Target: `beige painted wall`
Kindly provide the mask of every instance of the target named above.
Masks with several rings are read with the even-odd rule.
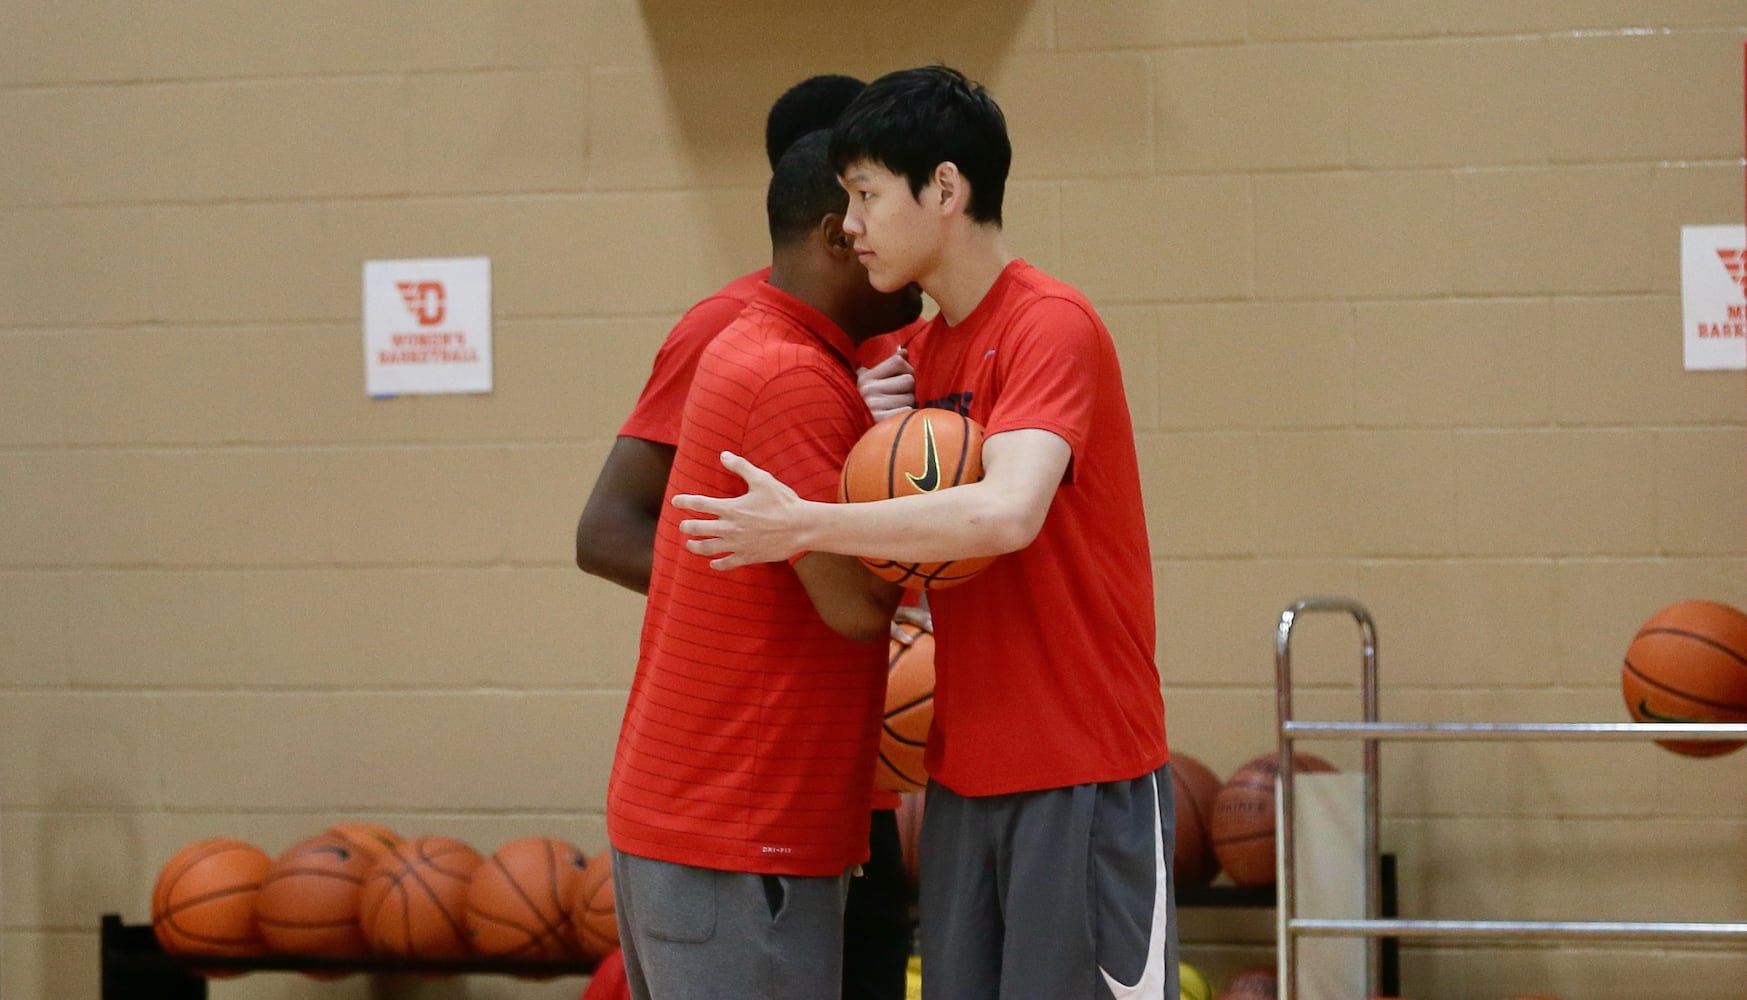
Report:
[[[940,58],[982,78],[1009,110],[1017,154],[1008,225],[1016,249],[1090,294],[1118,336],[1137,422],[1158,580],[1161,661],[1174,745],[1226,774],[1271,743],[1273,621],[1304,593],[1347,593],[1369,604],[1381,625],[1386,718],[1617,722],[1619,657],[1638,622],[1666,603],[1699,595],[1747,607],[1747,399],[1741,374],[1681,371],[1678,227],[1742,219],[1742,47],[1747,17],[1738,0],[1248,0],[807,4],[609,0],[280,4],[68,2],[0,7],[0,991],[9,1000],[96,996],[98,913],[143,920],[156,867],[182,842],[223,832],[275,851],[341,817],[466,838],[482,849],[534,832],[601,848],[604,779],[633,656],[640,600],[573,570],[569,532],[665,326],[692,300],[763,259],[761,116],[779,89],[813,71],[878,72]],[[1389,746],[1384,844],[1401,856],[1406,914],[1456,918],[1747,919],[1746,757],[1687,761],[1645,744]],[[367,258],[490,255],[496,282],[496,392],[480,397],[367,400],[360,366],[359,270]],[[1747,963],[1739,950],[1524,945],[1421,946],[1405,958],[1410,994],[1424,1000],[1557,991],[1570,1000],[1739,997]],[[1305,710],[1350,715],[1358,650],[1349,625],[1330,619],[1307,624],[1297,645]],[[1265,917],[1188,912],[1189,958],[1217,975],[1267,955]],[[214,987],[217,998],[409,996],[415,988],[256,976]],[[419,995],[572,997],[579,986],[479,979]],[[1311,747],[1350,767],[1353,746]]]

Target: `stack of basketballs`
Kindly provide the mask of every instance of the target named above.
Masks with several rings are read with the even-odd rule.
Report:
[[[275,859],[244,841],[219,836],[184,846],[162,867],[153,892],[151,911],[155,935],[167,953],[240,957],[279,955],[344,959],[373,955],[433,959],[484,957],[537,961],[600,960],[619,945],[608,852],[587,857],[574,846],[552,838],[530,837],[509,841],[486,859],[464,842],[439,835],[404,840],[381,824],[342,823],[292,845]]]

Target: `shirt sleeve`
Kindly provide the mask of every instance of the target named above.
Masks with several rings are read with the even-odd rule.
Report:
[[[748,435],[746,458],[790,487],[803,499],[836,503],[842,466],[848,452],[871,425],[871,417],[847,374],[809,365],[789,368],[764,385],[752,410],[748,426],[757,430]]]
[[[1048,430],[1066,440],[1075,456],[1083,454],[1092,422],[1101,367],[1105,364],[1108,335],[1097,321],[1073,301],[1052,298],[1039,301],[1013,320],[995,359],[1002,392],[985,428],[986,435],[1027,428]]]
[[[677,445],[686,396],[704,348],[744,310],[744,302],[720,294],[700,302],[685,314],[667,335],[657,353],[651,373],[631,413],[619,430],[619,436],[633,437],[668,445]]]

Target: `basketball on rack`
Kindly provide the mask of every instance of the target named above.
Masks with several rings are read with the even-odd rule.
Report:
[[[359,902],[364,881],[374,860],[337,835],[324,833],[298,842],[277,856],[264,876],[257,902],[257,915],[263,940],[272,951],[286,955],[338,958],[367,955],[371,949],[358,923]]]
[[[474,871],[467,894],[466,922],[474,952],[486,956],[557,961],[576,957],[580,953],[568,907],[589,862],[576,847],[559,840],[542,837],[527,837],[505,843]]]
[[[403,839],[391,829],[381,824],[360,821],[336,824],[323,832],[341,838],[373,862],[390,853],[402,843]]]
[[[471,877],[482,861],[476,850],[461,841],[440,836],[424,836],[405,842],[376,862],[367,877],[360,901],[360,923],[375,953],[418,958],[456,958],[468,956],[470,950],[465,929],[466,898]]]
[[[571,918],[582,953],[586,958],[598,960],[620,946],[612,875],[611,853],[609,849],[590,857],[569,904]]]
[[[1218,995],[1217,1000],[1278,1000],[1278,976],[1275,967],[1258,965],[1241,970],[1233,975],[1224,988]]]
[[[1233,773],[1215,799],[1211,823],[1212,842],[1220,864],[1237,885],[1247,887],[1267,886],[1275,883],[1275,785],[1279,770],[1279,754],[1268,753],[1248,761]],[[1311,754],[1293,754],[1295,773],[1333,772],[1337,769],[1326,761]]]
[[[850,504],[927,493],[981,480],[983,473],[981,455],[984,429],[974,420],[950,410],[927,407],[890,416],[871,427],[853,447],[844,462],[840,483],[839,500]],[[875,558],[861,559],[876,575],[911,589],[944,589],[968,581],[994,561],[995,556],[972,559],[911,563]]]
[[[1208,766],[1188,754],[1173,751],[1170,760],[1174,794],[1175,842],[1173,861],[1173,875],[1177,889],[1205,887],[1213,881],[1220,869],[1220,862],[1213,848],[1210,823],[1214,805],[1223,783]]]
[[[256,918],[256,902],[262,881],[273,861],[258,847],[233,838],[217,837],[191,843],[175,853],[161,869],[152,893],[152,923],[155,936],[166,952],[177,954],[243,957],[261,955],[266,949]]]
[[[1685,722],[1730,723],[1747,722],[1747,614],[1723,603],[1691,599],[1661,609],[1641,626],[1627,648],[1621,675],[1622,694],[1631,717],[1638,722]],[[1743,746],[1742,741],[1657,741],[1665,749],[1691,757],[1709,757],[1727,754]]]
[[[920,790],[928,780],[923,759],[933,711],[934,666],[934,638],[930,632],[910,622],[893,625],[893,637],[890,643],[884,713],[875,771],[875,786],[883,790],[902,792]]]

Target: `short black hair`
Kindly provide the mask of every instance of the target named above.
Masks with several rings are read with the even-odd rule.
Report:
[[[908,179],[913,196],[919,196],[939,164],[950,160],[971,185],[967,215],[975,221],[999,225],[1012,152],[1003,111],[984,88],[950,67],[936,65],[888,73],[867,86],[843,114],[835,126],[830,151],[833,170],[839,174],[858,161],[876,164]]]
[[[773,247],[786,245],[803,237],[815,228],[823,217],[829,214],[847,212],[848,194],[838,181],[829,159],[830,129],[820,129],[797,139],[778,160],[767,192],[767,214]]]
[[[767,116],[765,132],[765,146],[768,160],[773,171],[784,152],[797,140],[815,130],[831,128],[845,108],[867,85],[861,80],[844,75],[826,74],[811,77],[792,86],[774,102]]]

